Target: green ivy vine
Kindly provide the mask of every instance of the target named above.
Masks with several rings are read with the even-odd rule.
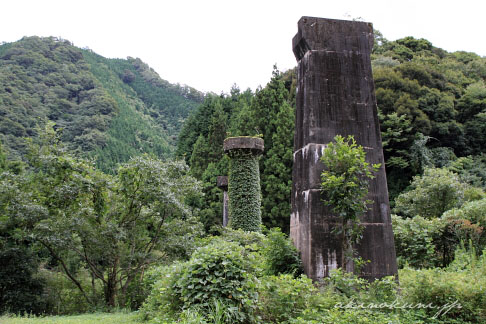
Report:
[[[250,149],[236,149],[228,153],[231,158],[230,166],[228,190],[229,196],[229,226],[234,229],[241,229],[247,231],[252,231],[259,232],[261,223],[261,202],[260,179],[258,156],[253,153]]]

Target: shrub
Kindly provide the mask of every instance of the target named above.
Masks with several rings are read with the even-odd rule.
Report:
[[[257,296],[256,291],[256,278],[252,273],[254,270],[251,260],[254,256],[249,253],[241,246],[235,243],[220,241],[216,241],[211,244],[201,248],[196,251],[188,262],[184,265],[182,275],[174,286],[177,293],[186,307],[193,305],[202,305],[204,308],[209,307],[209,301],[216,299],[223,300],[240,311],[235,314],[234,322],[242,322],[251,318]]]
[[[439,219],[426,219],[420,216],[416,216],[412,218],[403,218],[396,215],[392,215],[392,221],[398,265],[402,267],[406,264],[416,268],[423,268],[432,267],[439,264],[439,256],[436,252],[436,247],[434,243],[441,234],[444,226]]]
[[[177,318],[178,315],[182,308],[183,304],[175,289],[176,282],[180,279],[185,263],[173,263],[175,264],[154,269],[152,273],[155,274],[159,274],[159,280],[152,284],[151,292],[141,309],[141,313],[144,319],[153,319],[154,321],[171,320]],[[146,285],[150,285],[153,277],[156,276],[149,276],[147,279]]]
[[[471,240],[478,251],[480,251],[486,247],[486,235],[485,231],[486,225],[486,199],[476,201],[468,202],[458,209],[453,209],[445,212],[441,218],[442,222],[446,224],[446,231],[445,235],[449,235],[452,247],[449,250],[454,251],[456,245],[462,241],[466,242]]]
[[[262,250],[267,244],[267,237],[260,232],[255,232],[245,231],[241,229],[232,229],[228,227],[218,229],[220,236],[211,236],[201,239],[199,243],[200,248],[213,244],[221,244],[221,242],[228,242],[236,244],[244,248],[245,253],[252,255],[246,261],[252,264],[247,266],[249,266],[257,277],[263,276],[266,268],[266,261],[262,254]]]
[[[303,268],[300,256],[298,251],[288,237],[278,228],[273,228],[268,232],[266,241],[262,250],[266,265],[265,267],[268,275],[290,274],[297,276],[303,273]]]
[[[464,200],[467,202],[475,201],[480,200],[486,198],[486,194],[482,189],[477,187],[470,186],[465,190],[464,195]]]
[[[270,276],[262,278],[259,293],[259,301],[258,312],[265,323],[281,323],[297,316],[309,306],[313,297],[319,291],[313,285],[312,280],[303,275],[302,277],[296,278],[289,274],[283,274],[279,276]]]
[[[210,237],[202,240],[202,245],[206,245],[216,240],[223,240],[227,242],[235,242],[242,246],[248,251],[257,253],[253,259],[256,276],[269,275],[277,275],[285,273],[293,274],[296,277],[303,273],[303,269],[301,259],[298,251],[286,234],[281,232],[280,228],[272,228],[264,235],[258,232],[253,232],[245,231],[240,229],[236,230],[229,228],[222,228],[220,237]]]
[[[369,164],[366,160],[366,153],[362,146],[358,146],[353,136],[350,135],[346,138],[336,134],[333,140],[323,151],[320,160],[325,167],[321,174],[321,182],[320,187],[322,194],[322,200],[325,205],[330,206],[330,210],[337,215],[339,215],[339,225],[334,233],[339,235],[334,239],[340,239],[342,247],[342,255],[340,263],[343,267],[355,256],[354,244],[359,242],[362,237],[362,233],[364,228],[360,223],[360,217],[370,208],[367,206],[373,202],[365,198],[368,194],[370,181],[375,178],[374,174],[379,170],[381,164]]]
[[[464,192],[467,186],[459,180],[458,175],[444,168],[427,168],[422,176],[415,176],[410,186],[411,190],[403,193],[398,196],[395,202],[395,212],[406,217],[413,217],[419,215],[427,219],[440,217],[444,212],[453,208],[461,206],[464,200]]]
[[[473,251],[466,252],[466,249],[459,249],[456,253],[456,260],[447,269],[433,269],[415,270],[407,268],[400,271],[400,278],[402,293],[404,300],[411,303],[434,304],[432,305],[443,306],[457,301],[461,306],[461,308],[454,307],[446,314],[441,315],[443,318],[464,320],[479,323],[486,321],[486,250],[480,259],[477,259]],[[436,309],[427,310],[430,316],[438,312]]]
[[[261,247],[266,239],[266,236],[259,232],[255,232],[245,231],[241,229],[234,230],[228,227],[224,227],[226,228],[222,228],[221,239],[228,242],[234,242],[240,245],[253,251],[257,251],[261,249]],[[219,239],[218,237],[214,237],[210,240]]]
[[[375,311],[354,309],[348,310],[334,309],[330,309],[323,312],[315,312],[311,309],[308,309],[303,315],[288,322],[290,324],[320,324],[324,323],[341,324],[380,324],[401,323],[405,323],[398,320],[398,315],[392,314],[386,314]],[[421,323],[419,322],[409,322],[410,324]]]
[[[152,292],[142,309],[145,318],[161,320],[177,319],[183,309],[206,315],[216,305],[225,309],[227,323],[236,323],[252,321],[257,298],[257,285],[258,281],[254,275],[255,267],[254,255],[239,244],[216,239],[209,244],[196,250],[189,261],[166,268],[167,274],[153,286]]]
[[[329,277],[324,278],[324,282],[327,286],[326,288],[334,291],[337,293],[341,294],[347,298],[354,298],[358,296],[360,292],[366,288],[367,282],[365,279],[357,277],[355,274],[349,272],[343,271],[342,267],[337,269],[331,270]]]
[[[393,276],[389,276],[377,279],[371,282],[359,277],[352,273],[346,272],[340,268],[338,269],[332,270],[329,277],[325,278],[326,285],[324,289],[336,294],[343,296],[340,302],[352,300],[356,299],[362,302],[372,303],[377,302],[390,302],[397,298],[397,282]]]

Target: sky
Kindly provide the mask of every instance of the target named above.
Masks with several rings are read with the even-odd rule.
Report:
[[[270,80],[274,63],[282,71],[292,68],[297,64],[292,52],[291,40],[297,31],[297,21],[303,16],[343,19],[359,18],[372,23],[389,41],[408,36],[427,39],[437,46],[451,52],[459,50],[474,52],[482,56],[486,56],[485,34],[486,30],[486,1],[482,0],[419,0],[396,1],[392,0],[331,0],[279,0],[140,0],[134,1],[114,0],[3,0],[0,5],[0,42],[13,42],[25,36],[54,36],[69,40],[79,47],[86,47],[103,56],[113,58],[138,57],[148,64],[164,79],[172,83],[185,84],[204,92],[227,93],[234,83],[241,89],[263,86]]]

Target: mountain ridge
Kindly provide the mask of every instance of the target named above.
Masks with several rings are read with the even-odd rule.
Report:
[[[49,121],[55,123],[57,129],[62,129],[61,140],[67,144],[68,148],[84,156],[93,158],[102,170],[112,173],[119,162],[125,162],[132,156],[147,153],[164,159],[173,155],[178,134],[184,121],[192,110],[203,100],[204,94],[191,87],[172,84],[162,79],[158,74],[139,58],[115,59],[104,58],[90,50],[75,47],[69,41],[53,37],[30,36],[16,42],[0,44],[0,139],[14,157],[24,156],[27,150],[23,137],[37,137],[39,127],[43,128]]]

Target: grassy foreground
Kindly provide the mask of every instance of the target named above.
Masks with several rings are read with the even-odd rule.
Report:
[[[133,313],[98,313],[96,314],[89,314],[73,316],[59,316],[37,317],[4,316],[0,317],[0,324],[138,324],[142,323],[138,319],[137,315]]]

